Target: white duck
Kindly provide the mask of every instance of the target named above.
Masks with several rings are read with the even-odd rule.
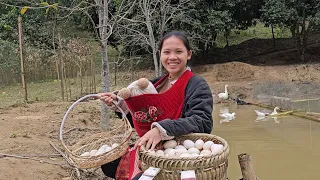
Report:
[[[273,112],[269,115],[272,115],[270,116],[278,114],[277,110],[281,110],[280,109],[279,107],[275,107]]]
[[[278,114],[277,110],[279,110],[279,107],[275,107],[272,113],[264,112],[256,110],[253,110],[256,112],[257,116],[263,117],[271,115],[275,115]]]
[[[225,85],[225,92],[223,93],[219,93],[218,96],[220,100],[221,98],[221,103],[222,101],[223,100],[227,100],[228,98],[228,93],[227,89],[228,85]]]
[[[226,112],[223,113],[218,115],[221,117],[226,119],[230,119],[231,120],[235,118],[235,112],[232,113]]]

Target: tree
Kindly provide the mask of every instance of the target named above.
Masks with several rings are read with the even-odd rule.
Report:
[[[304,63],[306,62],[305,56],[305,52],[310,31],[315,27],[320,24],[320,0],[287,0],[285,1],[286,5],[286,8],[289,10],[290,14],[290,18],[286,23],[288,26],[295,27],[295,31],[294,31],[296,42],[296,43],[300,58],[300,61]]]
[[[187,4],[190,0],[182,0],[178,3],[174,3],[169,0],[138,0],[135,7],[136,12],[132,12],[128,18],[124,18],[124,20],[119,27],[120,37],[121,35],[122,42],[126,42],[126,44],[139,44],[140,48],[143,48],[152,55],[153,62],[156,76],[159,76],[162,72],[161,63],[157,56],[158,50],[158,44],[164,33],[168,29],[169,25],[177,16],[181,16],[183,13],[183,6]]]
[[[279,26],[283,26],[289,19],[290,12],[289,11],[286,7],[284,1],[274,0],[267,0],[261,10],[262,12],[261,18],[265,24],[267,26],[271,26],[273,42],[273,46],[275,47],[275,40],[274,31],[274,27]]]

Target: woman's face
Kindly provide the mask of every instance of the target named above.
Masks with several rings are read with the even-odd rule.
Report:
[[[160,54],[160,59],[164,67],[168,72],[171,77],[176,78],[178,77],[185,71],[187,62],[191,57],[192,53],[192,50],[188,51],[183,42],[183,41],[178,38],[174,36],[172,36],[165,40],[164,40]]]

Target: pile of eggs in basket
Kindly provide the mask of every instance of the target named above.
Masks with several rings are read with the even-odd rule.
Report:
[[[187,158],[195,158],[201,156],[213,156],[221,154],[223,151],[223,145],[221,144],[216,144],[212,141],[208,141],[204,142],[202,139],[198,139],[198,140],[194,142],[191,140],[186,139],[188,140],[184,140],[182,145],[178,145],[177,141],[173,140],[166,141],[163,145],[164,150],[159,150],[153,151],[149,150],[148,152],[152,155],[163,157],[174,158],[174,157]]]
[[[89,152],[85,152],[80,155],[81,156],[86,156],[90,157],[93,156],[97,156],[105,153],[110,151],[119,145],[117,143],[113,143],[115,144],[111,144],[113,145],[111,146],[105,144],[101,146],[98,150],[94,149]]]

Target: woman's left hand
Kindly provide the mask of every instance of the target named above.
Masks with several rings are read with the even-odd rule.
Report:
[[[156,127],[154,127],[154,128],[150,130],[146,133],[135,143],[134,148],[135,149],[139,146],[146,144],[146,149],[147,151],[150,147],[150,150],[154,150],[156,145],[161,141],[161,137],[159,129]]]

